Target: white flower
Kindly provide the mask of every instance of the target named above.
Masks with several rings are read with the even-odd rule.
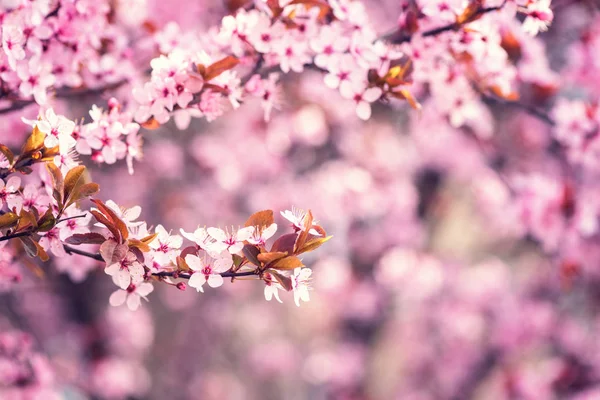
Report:
[[[141,298],[143,298],[147,301],[147,297],[153,290],[153,285],[147,282],[143,282],[138,285],[131,285],[125,290],[118,290],[112,293],[109,299],[109,303],[113,306],[120,306],[126,302],[128,307],[132,312],[138,309],[141,303]]]
[[[184,258],[187,264],[194,272],[190,278],[188,284],[189,286],[194,288],[199,292],[203,292],[203,286],[206,282],[212,288],[220,287],[224,282],[223,278],[220,274],[230,269],[233,264],[232,256],[228,252],[224,251],[213,260],[205,255],[203,259],[201,259],[197,256],[189,254]]]
[[[277,224],[274,223],[269,226],[263,229],[256,227],[255,228],[251,237],[246,240],[251,244],[260,246],[264,246],[267,240],[272,237],[275,233],[277,229]]]
[[[281,285],[275,280],[273,279],[271,274],[265,273],[264,277],[264,281],[266,285],[264,291],[264,296],[267,301],[271,301],[274,296],[279,303],[283,303],[278,294],[279,289],[282,289]]]
[[[135,285],[143,283],[145,271],[143,266],[137,259],[137,258],[133,252],[128,252],[127,255],[123,259],[105,267],[105,273],[113,278],[113,282],[122,289],[126,289],[131,285]]]
[[[292,206],[292,210],[286,210],[281,212],[281,215],[286,219],[292,223],[294,228],[298,231],[304,231],[304,221],[307,215],[307,214],[304,210],[293,207]],[[316,236],[321,236],[320,233],[313,228],[312,227],[309,231],[310,234]],[[313,226],[316,226],[316,221],[313,221]]]
[[[46,134],[44,144],[48,149],[58,145],[61,153],[67,153],[69,149],[76,145],[76,140],[71,136],[75,128],[75,123],[62,116],[57,116],[51,107],[45,111],[45,119],[36,122],[37,127],[42,133]]]
[[[292,287],[294,296],[294,300],[297,306],[300,306],[300,300],[307,302],[310,300],[309,295],[309,285],[308,285],[312,272],[311,268],[303,268],[299,267],[299,268],[294,269],[294,275],[290,278],[292,278]]]
[[[213,251],[219,253],[224,250],[228,250],[232,254],[236,254],[240,252],[244,246],[243,242],[248,240],[253,234],[255,227],[248,227],[242,228],[234,232],[232,228],[232,233],[217,228],[211,227],[207,229],[208,234],[217,241],[211,246]]]
[[[183,242],[182,236],[176,235],[170,235],[162,225],[158,225],[154,231],[159,235],[148,245],[155,250],[154,257],[155,261],[164,266],[175,260],[175,250],[180,248]]]

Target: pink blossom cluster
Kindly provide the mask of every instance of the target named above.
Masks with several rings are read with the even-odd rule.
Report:
[[[3,51],[0,59],[2,87],[2,97],[12,101],[26,101],[32,99],[40,105],[48,104],[48,95],[53,89],[66,88],[93,88],[117,83],[130,77],[133,71],[128,48],[130,42],[126,39],[124,28],[110,23],[111,4],[107,1],[6,1],[1,11],[1,30]]]
[[[54,372],[47,358],[42,354],[34,351],[34,342],[32,337],[24,332],[15,331],[0,332],[0,382],[0,395],[4,398],[10,399],[23,398],[36,398],[59,399],[59,388],[55,379]]]

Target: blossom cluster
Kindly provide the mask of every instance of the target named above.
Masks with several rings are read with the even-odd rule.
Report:
[[[3,52],[0,56],[2,90],[2,97],[12,101],[27,101],[32,99],[39,105],[48,104],[48,96],[52,89],[69,88],[95,88],[118,83],[131,77],[134,71],[127,49],[129,44],[124,35],[125,27],[111,23],[111,6],[109,1],[25,1],[18,0],[5,2],[1,11],[1,32]]]
[[[137,221],[142,209],[138,206],[124,210],[112,201],[93,200],[97,206],[88,213],[81,209],[81,201],[97,193],[100,187],[86,178],[86,169],[71,159],[69,164],[64,162],[64,149],[74,153],[82,148],[82,141],[74,140],[75,124],[63,116],[58,116],[49,108],[43,118],[31,122],[34,130],[19,154],[15,156],[4,144],[0,147],[6,164],[0,171],[0,227],[3,231],[0,241],[4,253],[16,258],[2,261],[8,265],[17,260],[18,248],[11,248],[7,243],[12,239],[18,239],[29,255],[44,260],[49,259],[48,252],[59,259],[74,253],[107,263],[105,271],[119,288],[110,298],[111,305],[127,304],[130,309],[137,310],[141,300],[153,291],[153,282],[164,282],[184,291],[186,285],[181,279],[188,279],[191,287],[202,293],[204,284],[213,287],[222,286],[225,277],[253,276],[265,282],[265,297],[269,300],[273,297],[280,301],[278,289],[293,291],[296,304],[301,300],[308,301],[308,279],[312,273],[297,256],[318,248],[329,239],[322,228],[315,223],[311,213],[295,209],[281,214],[293,224],[293,233],[281,235],[267,251],[267,241],[275,235],[277,229],[272,211],[262,211],[251,216],[243,229],[199,228],[192,233],[180,232],[195,245],[182,248],[183,240],[179,235],[171,235],[161,224],[152,229],[144,221]],[[104,115],[95,108],[92,112],[95,121],[82,127],[90,136],[81,135],[93,146],[98,130],[107,139],[106,132],[116,125],[123,129],[127,127],[111,114]],[[32,176],[33,168],[46,164],[46,168],[38,168],[36,180],[23,186],[16,172]],[[111,141],[102,141],[102,156],[116,158]],[[82,251],[70,245],[100,245],[98,254]],[[5,284],[18,281],[19,275],[8,273],[2,278]],[[72,271],[71,275],[81,279],[83,274]],[[95,225],[103,229],[96,229],[91,225],[92,217],[97,221]]]

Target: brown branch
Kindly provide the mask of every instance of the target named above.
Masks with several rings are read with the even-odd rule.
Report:
[[[63,245],[64,248],[66,252],[70,255],[75,254],[87,257],[99,261],[105,261],[99,253],[93,253],[77,249],[71,246],[67,245]]]
[[[63,245],[66,252],[70,255],[75,254],[87,257],[99,261],[105,261],[99,253],[93,253],[77,249],[71,246],[67,245]],[[161,277],[169,277],[185,279],[190,279],[192,274],[185,272],[172,271],[168,272],[163,271],[163,272],[152,273],[152,276]],[[240,272],[225,272],[218,274],[225,278],[231,278],[253,276],[257,276],[258,272],[256,270],[252,271]]]
[[[0,237],[0,242],[5,241],[7,241],[16,238],[28,236],[32,234],[32,233],[28,231],[26,232],[21,232],[19,233],[6,235],[2,237]]]
[[[420,36],[425,37],[433,37],[445,32],[457,30],[459,29],[467,23],[472,21],[485,14],[490,12],[497,11],[503,8],[507,1],[505,0],[500,6],[482,8],[475,12],[469,20],[463,23],[456,22],[443,26],[422,32]],[[404,35],[397,31],[394,32],[383,36],[380,38],[394,44],[400,44],[410,42],[416,34]]]
[[[556,122],[544,111],[532,105],[529,105],[517,100],[508,100],[493,96],[488,95],[481,93],[482,100],[488,104],[493,104],[504,105],[515,108],[519,109],[537,118],[552,127],[556,126]]]
[[[153,273],[152,276],[163,277],[169,277],[185,279],[188,279],[193,275],[189,273],[183,273],[176,271],[171,272],[163,272]],[[257,276],[258,273],[255,269],[254,271],[238,272],[225,272],[218,274],[225,278],[229,278],[253,276]]]
[[[129,82],[124,78],[123,80],[97,88],[86,88],[82,89],[78,88],[60,88],[55,91],[55,98],[69,98],[85,96],[98,95],[110,90],[114,90]],[[35,100],[33,99],[25,100],[27,99],[15,99],[10,106],[0,109],[0,115],[5,114],[22,109],[30,105],[35,104]]]

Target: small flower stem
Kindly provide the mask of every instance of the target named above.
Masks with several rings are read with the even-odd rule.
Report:
[[[75,254],[87,257],[99,261],[104,261],[102,257],[99,253],[93,253],[77,249],[68,245],[63,245],[65,251],[70,255]]]

